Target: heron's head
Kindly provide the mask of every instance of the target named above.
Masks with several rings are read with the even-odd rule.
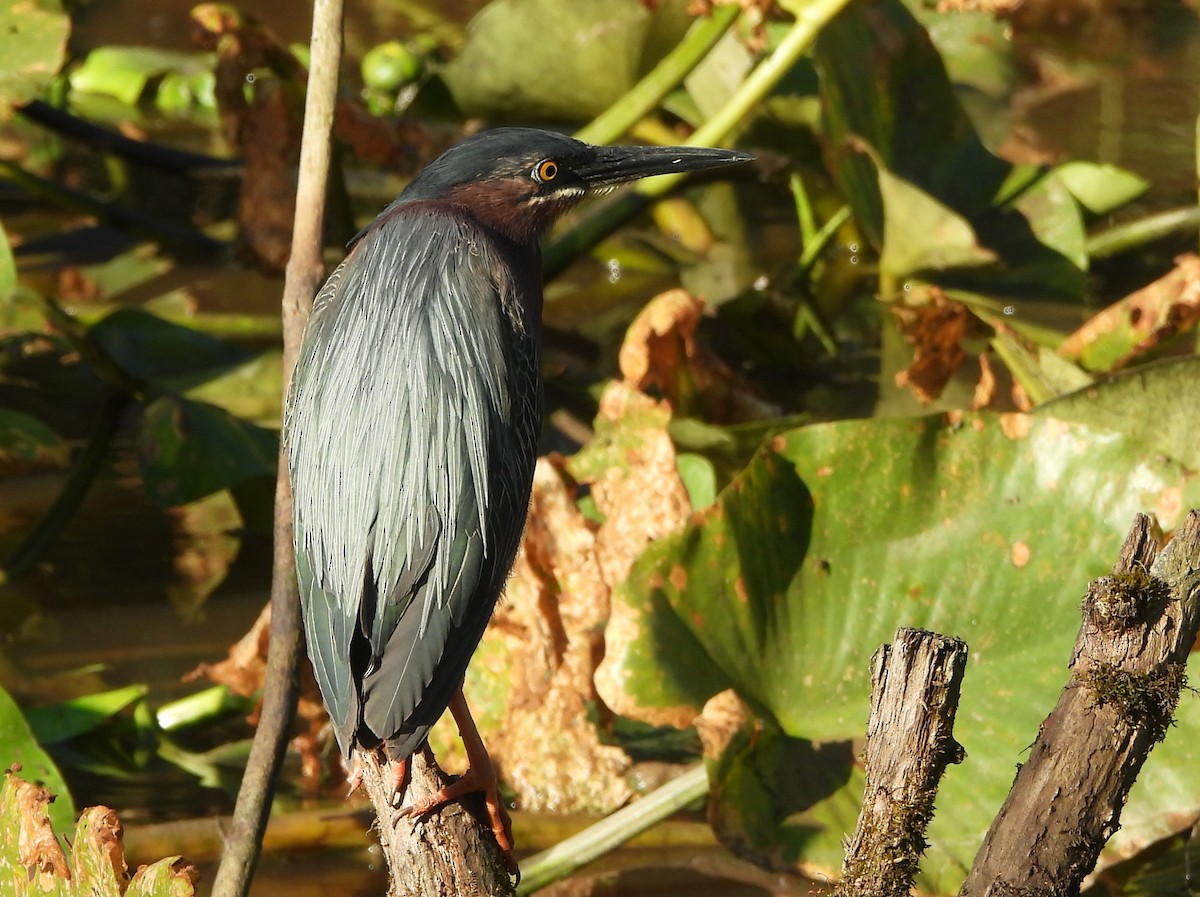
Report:
[[[557,133],[525,128],[503,128],[481,132],[452,147],[426,167],[403,192],[398,201],[442,200],[464,209],[482,223],[520,242],[532,242],[559,216],[590,192],[602,192],[624,183],[648,176],[702,170],[750,160],[751,156],[743,152],[698,147],[594,146]]]

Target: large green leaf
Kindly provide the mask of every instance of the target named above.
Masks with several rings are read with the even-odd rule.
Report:
[[[531,118],[580,120],[600,114],[636,82],[644,43],[649,32],[651,14],[639,0],[576,0],[567,7],[558,0],[497,0],[484,6],[469,24],[468,39],[459,56],[442,72],[458,106],[469,113]]]
[[[0,0],[0,120],[7,118],[12,107],[38,95],[60,69],[64,60],[70,21],[57,0]]]
[[[936,890],[953,889],[1007,792],[1015,766],[1062,685],[1078,624],[1078,600],[1088,580],[1110,567],[1134,513],[1157,510],[1164,528],[1175,525],[1183,508],[1200,504],[1200,484],[1175,461],[1149,452],[1138,438],[1043,416],[968,415],[844,422],[803,428],[778,437],[692,526],[648,549],[616,597],[640,611],[640,630],[628,645],[608,659],[634,699],[656,707],[688,702],[694,708],[727,683],[791,737],[836,742],[862,736],[867,716],[870,654],[901,626],[916,626],[963,638],[971,650],[956,734],[968,751],[968,766],[950,771],[940,794],[923,881]],[[1200,804],[1197,770],[1166,749],[1153,758],[1168,779],[1188,778],[1191,787],[1133,797],[1127,819],[1154,820],[1139,809],[1145,799],[1181,818]],[[808,835],[796,862],[829,862],[845,832],[830,829]],[[1200,716],[1194,701],[1180,709],[1181,737],[1169,736],[1167,748],[1195,752]]]
[[[7,693],[0,687],[0,771],[6,770],[18,763],[21,767],[21,775],[28,781],[40,783],[55,793],[58,797],[48,809],[54,827],[60,831],[68,831],[74,823],[75,812],[69,792],[59,771],[49,756],[37,742],[21,710]]]
[[[1066,420],[1075,421],[1100,429],[1118,430],[1141,443],[1147,453],[1159,453],[1178,460],[1191,470],[1200,470],[1200,443],[1196,439],[1197,406],[1196,389],[1200,379],[1200,358],[1190,357],[1163,361],[1111,376],[1105,380],[1046,403],[1038,411]]]
[[[147,491],[153,499],[164,505],[184,504],[259,477],[275,477],[278,454],[278,434],[274,431],[243,421],[214,405],[170,396],[156,399],[145,410],[138,438],[138,455],[141,472]]]

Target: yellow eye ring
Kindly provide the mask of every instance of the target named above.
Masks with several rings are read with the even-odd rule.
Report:
[[[537,181],[544,183],[552,180],[558,175],[558,164],[553,160],[544,160],[538,163],[534,170],[534,176]]]

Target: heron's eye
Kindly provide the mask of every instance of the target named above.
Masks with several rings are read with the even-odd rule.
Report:
[[[557,176],[559,168],[557,163],[553,160],[542,160],[535,168],[533,172],[534,178],[541,183],[545,183],[551,181]]]

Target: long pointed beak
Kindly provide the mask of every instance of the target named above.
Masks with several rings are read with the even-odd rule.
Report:
[[[669,146],[663,147],[639,146],[595,146],[593,157],[584,163],[573,166],[574,171],[590,189],[620,184],[650,176],[697,171],[750,161],[754,157],[744,152],[702,147]]]

